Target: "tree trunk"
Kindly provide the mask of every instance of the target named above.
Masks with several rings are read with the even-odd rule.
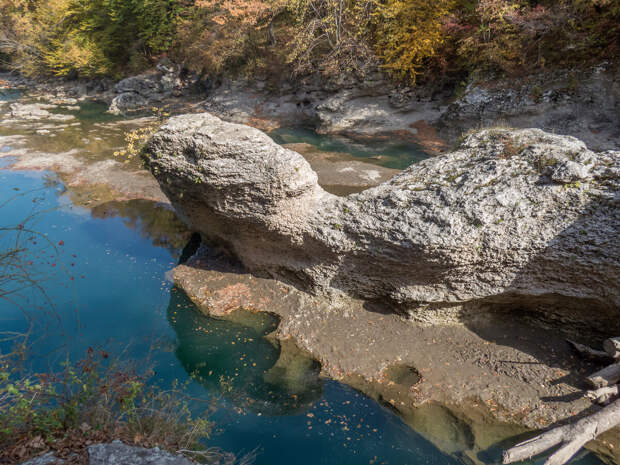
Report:
[[[620,424],[620,398],[608,406],[593,414],[580,420],[574,424],[570,424],[552,429],[530,440],[524,442],[504,452],[503,457],[503,463],[508,464],[528,459],[562,443],[561,448],[548,458],[544,465],[564,465],[588,442],[594,439],[599,435]]]
[[[617,360],[620,359],[620,336],[615,338],[611,338],[604,341],[603,345],[606,353],[610,356]]]
[[[593,414],[585,417],[575,423],[554,428],[532,439],[517,445],[503,453],[503,463],[508,464],[528,459],[558,445],[562,446],[547,459],[544,465],[565,465],[587,443],[612,428],[620,424],[620,399],[617,398],[620,393],[620,363],[614,363],[586,378],[586,381],[596,389],[586,393],[587,397],[600,404],[604,405],[610,404]],[[608,339],[604,343],[605,353],[572,341],[568,341],[578,352],[587,357],[603,358],[616,357],[620,346],[620,337]]]
[[[593,374],[586,378],[586,380],[591,386],[595,388],[599,388],[616,384],[620,381],[620,364],[616,363],[609,366]]]

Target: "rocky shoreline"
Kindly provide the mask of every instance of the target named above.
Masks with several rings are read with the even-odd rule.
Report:
[[[348,76],[326,81],[316,75],[310,75],[293,84],[285,82],[275,84],[267,80],[224,79],[218,80],[187,73],[178,65],[164,58],[152,71],[115,82],[108,80],[60,82],[56,80],[38,82],[0,75],[0,79],[12,79],[14,83],[34,89],[42,96],[76,99],[88,98],[106,102],[113,114],[124,114],[165,105],[176,113],[200,111],[207,111],[227,121],[245,124],[264,130],[295,126],[310,127],[323,134],[346,134],[365,137],[400,137],[415,141],[431,153],[440,153],[456,142],[464,132],[488,127],[540,128],[549,132],[577,137],[594,150],[620,150],[620,66],[612,63],[602,63],[598,66],[580,70],[555,70],[518,79],[475,78],[454,88],[438,87],[432,83],[413,88],[397,85],[380,72],[369,73],[363,80]]]
[[[417,408],[435,403],[462,422],[461,434],[478,453],[523,429],[544,427],[590,409],[590,403],[580,395],[582,370],[592,368],[573,356],[564,337],[595,338],[618,332],[619,284],[616,277],[620,261],[613,238],[620,228],[617,205],[620,153],[591,151],[577,139],[533,130],[488,130],[469,136],[455,152],[421,162],[377,187],[340,199],[319,188],[316,174],[299,154],[278,146],[256,129],[225,122],[207,113],[172,118],[147,145],[146,162],[183,220],[216,249],[204,247],[187,264],[175,269],[174,279],[202,310],[221,317],[238,308],[276,313],[281,319],[277,337],[292,340],[320,362],[326,375],[349,382],[393,406],[437,444],[446,444],[445,431],[433,431],[434,414],[425,424]],[[617,461],[618,431],[613,431],[591,447]],[[244,262],[239,265],[217,250],[223,250]],[[489,422],[499,424],[498,429],[489,438]]]
[[[583,375],[597,366],[574,356],[557,327],[564,326],[582,337],[602,338],[618,328],[618,257],[612,240],[618,229],[617,192],[620,126],[618,70],[603,67],[581,76],[567,88],[560,78],[546,91],[535,79],[514,91],[507,82],[494,88],[472,85],[454,102],[449,96],[421,95],[425,90],[386,90],[381,77],[368,81],[368,88],[342,88],[343,83],[321,90],[271,89],[263,82],[224,82],[201,101],[188,90],[193,82],[170,80],[179,70],[160,69],[127,83],[52,83],[37,90],[43,100],[71,106],[84,99],[101,100],[124,112],[159,104],[171,104],[180,112],[212,111],[224,119],[267,129],[292,123],[309,125],[322,131],[372,136],[394,133],[442,150],[467,130],[499,121],[519,127],[535,126],[581,137],[592,151],[579,141],[534,131],[494,130],[471,136],[452,159],[441,157],[393,178],[389,169],[369,176],[362,165],[346,191],[324,179],[334,171],[323,155],[306,154],[312,168],[286,148],[276,149],[259,136],[241,131],[249,142],[239,145],[257,160],[240,171],[233,164],[187,170],[214,147],[203,145],[204,152],[188,150],[198,135],[184,132],[209,127],[212,117],[188,116],[174,130],[164,130],[151,146],[152,153],[167,153],[174,169],[155,172],[166,195],[140,170],[118,173],[94,165],[70,164],[66,155],[51,163],[23,146],[13,168],[66,170],[70,185],[112,185],[113,198],[148,198],[166,203],[169,197],[190,225],[212,243],[223,244],[246,264],[205,245],[189,262],[175,269],[174,279],[203,311],[222,318],[238,307],[277,314],[281,320],[276,337],[293,342],[321,363],[324,374],[355,386],[399,412],[407,422],[446,452],[465,455],[473,464],[508,437],[557,423],[592,407],[581,395]],[[193,209],[205,201],[205,189],[226,170],[222,178],[246,179],[251,187],[217,186],[225,194],[216,201],[215,223]],[[407,228],[385,228],[408,219],[402,210],[405,205],[421,212],[427,233],[414,248],[407,244]],[[615,429],[588,446],[611,464],[620,461],[620,436]],[[478,210],[460,204],[465,191],[491,203]],[[346,195],[383,182],[379,187],[336,200],[316,184],[316,168],[320,184],[328,191]],[[349,241],[373,251],[371,259],[364,251],[342,250]],[[350,279],[362,263],[369,263],[362,280]],[[529,218],[538,234],[518,225],[522,218]],[[245,224],[226,225],[228,210]],[[368,218],[365,233],[346,238],[361,225]],[[449,217],[458,203],[463,222]],[[322,264],[326,249],[337,260]],[[423,251],[434,230],[439,239]],[[420,282],[403,282],[410,276],[427,276]],[[287,257],[292,243],[302,253]],[[133,181],[143,176],[147,185],[144,189]],[[312,152],[308,147],[290,146],[291,150]],[[461,274],[446,274],[445,263]],[[269,154],[282,150],[287,161]],[[487,166],[477,177],[474,164]],[[263,183],[255,184],[257,174],[266,176]],[[309,224],[298,237],[296,227]],[[469,240],[455,245],[457,235]],[[418,196],[437,195],[432,202]],[[590,321],[594,308],[599,321]],[[8,142],[19,148],[18,137]],[[376,266],[387,258],[389,266]],[[276,211],[282,220],[272,221]]]

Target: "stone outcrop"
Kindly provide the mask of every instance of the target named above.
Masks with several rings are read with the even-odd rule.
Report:
[[[513,79],[491,83],[485,82],[473,83],[466,88],[462,96],[448,106],[442,113],[437,123],[441,134],[449,138],[460,135],[462,130],[493,125],[502,124],[514,127],[535,127],[561,134],[566,134],[576,136],[592,148],[597,150],[620,149],[620,68],[609,64],[604,64],[587,71],[551,72],[532,77],[526,82],[516,85]]]
[[[549,319],[587,323],[606,332],[618,329],[620,251],[617,246],[620,215],[618,204],[620,153],[611,151],[596,153],[574,138],[549,134],[539,130],[487,130],[468,136],[455,152],[421,162],[377,187],[342,198],[326,193],[317,183],[317,176],[300,154],[274,144],[268,136],[253,128],[224,122],[210,113],[174,117],[150,140],[145,152],[145,161],[183,219],[207,240],[227,246],[251,271],[285,281],[316,295],[352,296],[392,306],[394,310],[429,323],[461,320],[492,308],[539,310]]]
[[[197,462],[190,460],[183,456],[178,454],[173,454],[155,447],[150,449],[127,445],[117,440],[112,442],[92,445],[88,447],[88,465],[125,465],[129,464],[136,465],[195,465]],[[60,459],[50,452],[23,463],[20,465],[52,465],[74,463],[74,460],[66,460]],[[213,461],[214,465],[219,465],[230,464],[234,462],[234,457],[222,454],[222,460]]]
[[[311,125],[322,133],[351,133],[367,135],[394,133],[415,139],[429,150],[435,149],[436,137],[433,131],[430,140],[425,127],[437,128],[439,137],[454,142],[464,131],[500,124],[518,128],[538,127],[548,131],[577,137],[594,150],[620,150],[620,69],[614,64],[605,63],[591,69],[546,71],[519,81],[512,78],[503,80],[493,77],[472,80],[460,89],[433,81],[413,88],[399,86],[380,72],[371,72],[362,80],[343,77],[335,82],[327,81],[317,76],[309,76],[293,84],[285,83],[275,86],[261,80],[243,81],[225,81],[211,90],[203,105],[204,109],[228,121],[246,124],[265,129],[281,125]]]
[[[442,100],[448,97],[422,88],[415,92],[409,88],[400,89],[382,73],[374,71],[361,80],[343,78],[335,82],[325,81],[318,76],[309,76],[294,84],[282,83],[275,89],[265,81],[257,80],[226,81],[211,89],[203,104],[203,108],[227,121],[251,125],[266,130],[282,126],[302,125],[315,127],[319,133],[353,133],[363,135],[374,135],[395,132],[417,139],[426,139],[416,127],[422,122],[436,122],[441,115]]]
[[[183,86],[180,76],[181,72],[181,67],[172,63],[168,60],[162,59],[157,65],[154,70],[135,76],[129,77],[120,81],[115,85],[114,90],[117,95],[113,98],[108,111],[113,114],[119,114],[144,109],[148,106],[160,104],[165,99],[179,95]]]

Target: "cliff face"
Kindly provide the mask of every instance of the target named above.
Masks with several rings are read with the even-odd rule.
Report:
[[[317,185],[317,176],[300,154],[279,146],[257,129],[225,122],[209,114],[173,117],[148,143],[146,161],[182,218],[207,239],[225,244],[251,270],[286,281],[315,294],[343,294],[389,303],[414,318],[432,322],[458,318],[490,305],[539,309],[566,319],[588,320],[593,311],[597,311],[596,326],[618,326],[620,253],[617,246],[620,217],[618,206],[620,152],[591,152],[575,138],[552,135],[539,130],[486,130],[469,136],[456,151],[415,165],[381,185],[344,198],[332,196]]]

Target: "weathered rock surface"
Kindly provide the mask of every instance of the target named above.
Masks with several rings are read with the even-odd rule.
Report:
[[[420,133],[416,126],[424,121],[436,122],[441,114],[441,102],[432,98],[432,94],[422,91],[415,93],[410,89],[397,89],[383,73],[375,72],[360,81],[324,82],[311,76],[294,87],[285,83],[275,90],[262,81],[226,81],[211,91],[203,105],[204,109],[228,121],[246,124],[266,130],[282,126],[293,126],[298,125],[315,127],[319,133],[353,133],[365,135],[374,135],[395,132],[410,136],[422,143],[426,143],[426,134]],[[428,148],[434,149],[432,140]]]
[[[450,87],[444,88],[434,82],[412,88],[399,86],[379,72],[370,73],[364,80],[343,79],[337,82],[329,82],[310,76],[293,85],[285,83],[275,88],[260,80],[246,81],[225,81],[211,91],[204,104],[204,109],[228,121],[252,125],[261,129],[270,129],[275,126],[310,125],[322,133],[344,133],[371,134],[394,133],[414,138],[430,150],[436,149],[438,137],[423,130],[419,126],[439,129],[439,136],[450,141],[456,140],[465,131],[500,125],[521,128],[537,127],[548,131],[578,137],[594,150],[620,150],[620,70],[616,65],[605,63],[591,69],[577,70],[560,70],[533,75],[521,82],[510,79],[502,80],[490,78],[470,82],[461,94]]]
[[[110,443],[96,444],[88,447],[88,465],[95,465],[195,465],[197,462],[192,461],[181,455],[177,455],[161,450],[157,447],[149,449],[140,447],[132,447],[117,440]],[[53,453],[47,453],[23,463],[20,465],[42,465],[63,464],[68,462],[57,457]]]
[[[180,76],[181,72],[180,66],[174,64],[168,60],[162,59],[154,70],[135,76],[129,77],[120,81],[115,85],[114,90],[117,94],[113,99],[109,108],[110,113],[117,114],[144,109],[144,108],[161,103],[165,99],[178,95],[183,86]]]
[[[127,464],[138,465],[195,465],[196,462],[191,461],[181,455],[175,455],[157,448],[149,449],[129,446],[119,441],[113,441],[112,443],[92,445],[88,447],[89,461],[89,465],[123,465]]]
[[[55,465],[67,463],[63,460],[59,459],[51,452],[48,453],[44,454],[34,458],[22,463],[21,465]]]
[[[444,110],[437,123],[443,135],[449,137],[459,136],[463,130],[487,126],[506,125],[513,127],[535,127],[561,134],[573,135],[585,142],[591,148],[601,150],[611,149],[616,150],[620,149],[620,68],[610,64],[605,64],[586,71],[554,72],[532,77],[527,82],[516,85],[514,80],[490,83],[482,82],[468,86],[463,95]]]
[[[182,218],[205,238],[226,245],[250,270],[284,280],[317,295],[350,295],[368,300],[378,300],[413,318],[432,323],[460,320],[491,308],[522,308],[543,311],[546,317],[590,324],[606,332],[618,330],[620,252],[617,246],[620,217],[618,206],[620,152],[594,153],[573,137],[555,136],[539,130],[486,130],[468,137],[455,152],[421,162],[377,187],[341,199],[328,193],[318,186],[316,174],[302,156],[275,144],[268,136],[253,128],[224,122],[208,113],[173,117],[148,143],[146,161]]]

